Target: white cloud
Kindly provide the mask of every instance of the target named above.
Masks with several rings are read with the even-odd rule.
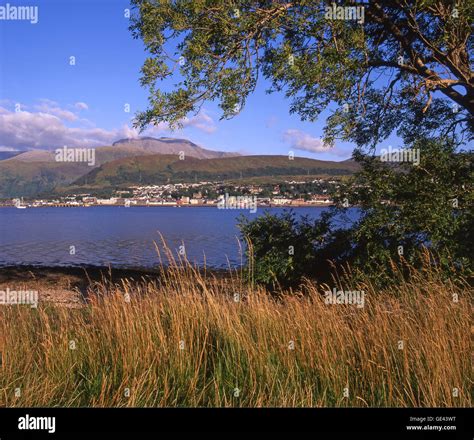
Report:
[[[341,157],[346,157],[350,156],[350,152],[336,146],[325,146],[321,138],[314,137],[309,134],[297,129],[288,129],[283,134],[284,141],[290,144],[292,149],[307,151],[313,153],[327,153]]]
[[[118,129],[108,130],[97,128],[75,128],[67,127],[61,119],[57,116],[41,112],[35,113],[23,111],[24,112],[0,112],[0,146],[14,148],[29,148],[54,149],[65,145],[73,147],[85,146],[90,147],[105,145],[109,145],[118,139],[125,137],[134,137],[138,136],[138,131],[126,125]]]
[[[199,113],[189,118],[187,116],[180,121],[183,129],[191,127],[202,131],[208,134],[215,132],[217,128],[213,119],[203,108]],[[160,122],[160,123],[150,126],[141,134],[151,136],[161,134],[164,132],[172,132],[168,124],[164,122]]]
[[[306,133],[296,129],[289,129],[284,132],[283,137],[285,141],[290,144],[292,148],[305,151],[317,153],[322,152],[327,152],[332,150],[324,145],[323,141],[319,138],[314,137]]]
[[[76,113],[62,108],[57,102],[47,99],[42,99],[35,105],[30,110],[17,112],[0,106],[0,147],[17,148],[23,149],[28,148],[53,149],[64,146],[79,147],[79,146],[90,147],[109,145],[121,138],[135,138],[141,136],[150,136],[169,131],[168,124],[162,123],[149,127],[142,133],[125,123],[121,128],[109,130],[95,127],[91,121],[79,117]],[[183,128],[192,127],[207,133],[213,133],[216,129],[214,120],[203,110],[194,116],[182,120]],[[87,104],[83,102],[77,102],[71,107],[79,111],[88,108]],[[70,127],[66,124],[74,121],[77,127]],[[28,107],[21,107],[24,110]]]
[[[74,105],[74,107],[80,111],[83,110],[88,110],[89,108],[89,107],[86,103],[82,102],[76,102]]]
[[[55,102],[48,99],[42,99],[39,104],[34,106],[34,109],[42,113],[56,116],[60,119],[68,121],[75,121],[79,117],[71,111],[61,108],[58,103]]]
[[[204,132],[209,134],[215,132],[217,128],[212,117],[208,115],[206,111],[203,109],[196,115],[190,118],[185,118],[182,122],[184,127],[194,127]]]

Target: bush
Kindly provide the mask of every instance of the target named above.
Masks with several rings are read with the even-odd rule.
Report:
[[[280,216],[272,215],[268,212],[252,221],[243,216],[239,218],[239,228],[249,244],[247,250],[248,264],[253,281],[264,284],[268,288],[274,288],[278,285],[284,288],[297,285],[302,278],[312,272],[318,262],[317,254],[324,242],[324,238],[329,232],[329,224],[324,219],[319,221],[311,220],[306,216],[297,219],[295,211],[285,211]]]
[[[333,196],[337,206],[317,220],[312,221],[307,217],[297,220],[294,213],[286,212],[282,216],[266,214],[252,221],[240,220],[241,233],[251,242],[248,252],[250,269],[255,273],[255,281],[268,285],[296,286],[304,277],[316,278],[320,282],[326,282],[332,268],[348,265],[369,277],[380,286],[395,281],[393,261],[406,261],[417,267],[421,267],[424,249],[428,248],[434,256],[432,263],[441,268],[446,277],[457,277],[461,271],[465,277],[472,275],[474,248],[474,217],[472,207],[474,203],[472,153],[456,151],[454,145],[444,140],[427,139],[414,142],[412,147],[420,150],[420,164],[381,162],[378,157],[355,154],[355,158],[361,165],[361,170],[346,184],[342,185]],[[361,215],[349,228],[340,226],[340,220],[347,212],[347,205],[358,206]]]

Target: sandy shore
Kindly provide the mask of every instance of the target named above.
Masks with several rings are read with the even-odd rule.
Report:
[[[0,268],[0,291],[36,291],[40,302],[49,302],[67,307],[80,307],[84,302],[87,296],[87,290],[93,283],[105,280],[114,283],[120,283],[123,279],[139,281],[145,279],[149,280],[158,279],[160,274],[156,271],[150,271],[115,269],[111,269],[104,267],[46,267],[24,266],[11,266]]]
[[[123,269],[104,267],[87,266],[81,267],[49,267],[27,266],[0,267],[0,292],[14,291],[18,292],[31,291],[37,292],[39,302],[46,302],[70,308],[82,307],[87,299],[89,288],[93,287],[95,283],[120,284],[126,280],[133,284],[160,280],[160,269]],[[206,273],[220,282],[228,283],[229,279],[229,270],[207,268]]]

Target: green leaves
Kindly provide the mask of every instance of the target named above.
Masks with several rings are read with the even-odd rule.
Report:
[[[240,216],[239,227],[243,236],[250,240],[251,245],[247,250],[247,257],[255,262],[253,277],[255,281],[267,285],[270,289],[277,286],[286,287],[297,285],[303,277],[311,273],[318,262],[317,257],[317,250],[323,241],[323,236],[329,232],[329,224],[323,220],[316,222],[304,216],[299,218],[294,211],[285,211],[279,216],[274,216],[267,212],[253,221],[249,221],[246,217]]]
[[[410,162],[394,163],[382,163],[379,157],[356,156],[363,168],[352,181],[340,188],[339,193],[336,197],[340,209],[344,209],[341,203],[344,198],[361,208],[362,216],[352,230],[353,249],[352,256],[354,265],[369,273],[376,275],[375,271],[384,266],[389,277],[391,261],[398,261],[401,257],[415,265],[422,262],[422,247],[428,247],[436,254],[439,263],[449,261],[450,265],[444,265],[444,269],[451,270],[450,266],[462,267],[468,273],[472,270],[473,240],[467,241],[460,237],[472,237],[473,223],[472,200],[474,195],[473,180],[473,163],[472,152],[457,152],[454,144],[444,139],[426,139],[414,143],[413,148],[419,149],[420,162],[418,166]],[[403,254],[398,253],[401,245]]]
[[[337,108],[327,122],[326,143],[331,144],[338,138],[356,142],[359,147],[372,146],[386,139],[396,128],[407,143],[419,135],[416,130],[402,128],[413,126],[414,121],[433,130],[447,130],[451,135],[463,133],[470,139],[474,134],[474,75],[472,70],[473,42],[470,29],[474,11],[468,1],[447,6],[443,1],[425,2],[407,5],[397,1],[389,3],[369,2],[364,5],[364,20],[342,19],[327,14],[328,3],[323,1],[278,2],[246,1],[221,2],[209,0],[168,2],[145,0],[132,0],[136,12],[132,20],[131,30],[135,38],[141,38],[151,56],[145,63],[141,83],[150,89],[150,108],[137,115],[136,125],[143,129],[149,123],[164,122],[174,124],[189,112],[195,112],[205,100],[218,100],[225,119],[234,116],[245,104],[247,97],[254,91],[259,75],[263,75],[272,84],[271,91],[283,91],[290,100],[290,112],[299,114],[304,120],[314,120],[332,103],[337,103]],[[178,99],[174,92],[160,93],[160,81],[171,75],[179,80],[177,87],[184,88]],[[343,114],[339,111],[343,105],[351,110]],[[453,112],[451,107],[456,103],[460,111]],[[351,5],[337,4],[343,9]]]
[[[468,276],[473,273],[474,237],[474,183],[472,153],[456,152],[455,145],[444,140],[427,139],[413,143],[413,148],[419,148],[420,157],[419,166],[409,162],[382,162],[379,157],[357,154],[356,158],[363,168],[350,181],[342,185],[333,196],[337,206],[329,213],[325,213],[319,220],[311,221],[307,218],[298,219],[294,212],[287,212],[280,216],[264,215],[251,222],[242,218],[240,225],[242,233],[252,242],[255,280],[271,286],[277,284],[285,287],[298,285],[304,277],[315,278],[320,282],[326,282],[332,270],[328,260],[334,262],[336,269],[349,263],[355,273],[360,273],[380,284],[385,285],[396,279],[398,269],[394,269],[393,263],[409,263],[415,267],[423,267],[425,247],[430,249],[434,256],[433,262],[447,277]],[[360,217],[348,229],[338,226],[349,208],[345,207],[345,201],[359,209]],[[292,245],[294,250],[293,256],[287,252]]]

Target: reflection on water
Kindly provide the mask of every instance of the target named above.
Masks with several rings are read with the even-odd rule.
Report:
[[[238,241],[237,217],[241,214],[251,218],[264,214],[264,209],[259,209],[255,215],[245,210],[221,210],[203,207],[184,208],[162,207],[156,208],[126,207],[91,207],[89,208],[44,208],[20,210],[13,208],[0,208],[0,265],[17,265],[21,264],[51,266],[88,265],[123,267],[140,267],[147,268],[160,264],[153,242],[161,243],[159,232],[163,235],[169,246],[176,254],[180,245],[184,243],[188,259],[201,265],[206,259],[206,264],[211,267],[222,268],[227,266],[227,258],[233,266],[241,263]],[[308,214],[316,219],[326,208],[313,207],[294,210],[299,215]],[[271,208],[270,213],[282,212],[283,208]],[[75,255],[70,254],[71,245],[75,247]]]

